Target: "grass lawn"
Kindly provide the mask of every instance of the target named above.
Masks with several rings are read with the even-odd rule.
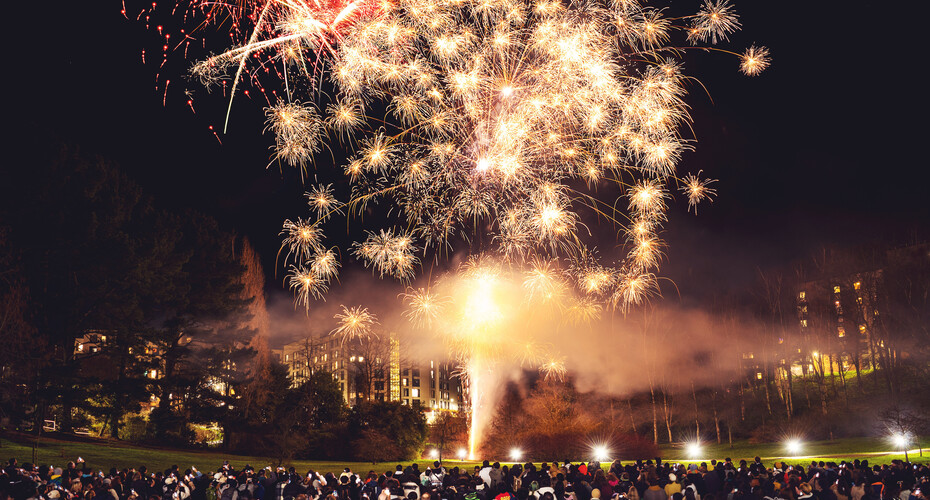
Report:
[[[116,468],[147,466],[150,470],[163,469],[178,465],[182,470],[193,465],[202,471],[215,470],[227,459],[236,469],[249,464],[257,469],[267,466],[278,466],[278,461],[273,458],[237,455],[216,451],[201,451],[170,449],[132,445],[105,440],[71,441],[41,437],[36,450],[38,464],[49,464],[63,466],[79,457],[83,458],[90,468]],[[382,472],[394,469],[398,463],[342,462],[300,460],[290,460],[281,465],[293,466],[302,473],[311,469],[324,472],[337,472],[348,466],[355,472],[366,473],[370,470]],[[16,457],[20,462],[33,461],[33,440],[27,436],[17,436],[14,441],[0,438],[0,456],[3,460]],[[454,461],[444,458],[447,467],[456,466],[473,466],[480,463]],[[432,464],[432,460],[418,460],[422,467]]]
[[[236,455],[215,451],[180,450],[130,445],[123,443],[101,440],[73,441],[43,437],[38,440],[36,450],[36,463],[62,466],[80,456],[91,468],[134,467],[145,465],[151,469],[164,469],[176,464],[183,469],[193,465],[202,470],[214,470],[227,460],[237,468],[249,464],[256,468],[279,465],[274,458]],[[743,459],[751,461],[756,455],[762,457],[766,463],[785,459],[792,463],[803,463],[821,459],[834,461],[860,459],[867,459],[873,464],[887,463],[894,459],[904,459],[904,453],[887,453],[894,446],[882,439],[872,438],[856,438],[840,440],[804,443],[800,457],[790,457],[781,443],[753,444],[744,441],[735,443],[732,448],[727,445],[706,444],[700,457],[688,457],[684,449],[664,445],[661,449],[663,460],[676,462],[709,461],[712,457],[720,460],[729,457],[736,461]],[[293,460],[282,464],[294,467],[302,473],[311,469],[326,472],[337,472],[346,467],[362,473],[372,470],[379,472],[393,470],[397,463],[340,462]],[[16,436],[13,441],[5,439],[0,440],[0,458],[16,458],[21,462],[33,461],[33,439],[27,436]],[[910,461],[930,463],[930,450],[924,450],[922,458],[915,451],[909,454]],[[474,466],[478,462],[445,459],[445,466]],[[922,438],[922,445],[930,448],[930,439]],[[432,460],[420,460],[421,467],[431,464]]]

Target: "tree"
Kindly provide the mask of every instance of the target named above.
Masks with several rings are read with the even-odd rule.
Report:
[[[518,440],[526,444],[535,457],[543,459],[557,459],[586,452],[578,447],[587,441],[587,437],[597,430],[598,419],[584,410],[588,407],[580,402],[580,397],[571,384],[544,380],[539,382],[524,402],[523,411],[528,424]]]
[[[361,435],[362,431],[371,430],[379,432],[393,440],[397,446],[398,455],[393,459],[400,460],[406,460],[416,458],[423,450],[428,434],[428,429],[425,417],[421,410],[395,401],[371,401],[357,404],[350,412],[348,420],[348,431],[351,436]],[[356,459],[367,460],[365,456],[357,456]]]
[[[468,424],[467,417],[461,412],[450,412],[442,411],[430,427],[430,442],[438,449],[440,462],[445,453],[451,449],[466,446],[468,439]]]
[[[919,444],[919,437],[930,428],[930,420],[922,413],[915,412],[911,410],[902,408],[897,406],[893,406],[882,410],[879,415],[879,421],[885,428],[895,441],[901,441],[899,445],[904,449],[906,462],[908,460],[907,455],[907,448],[916,440]]]
[[[0,225],[0,343],[3,347],[0,351],[0,428],[10,426],[15,427],[28,418],[28,412],[33,409],[34,402],[31,394],[44,346],[44,342],[35,336],[35,330],[27,316],[29,293],[21,273],[18,251],[9,239],[9,228]]]
[[[385,462],[399,459],[403,459],[404,455],[393,439],[374,429],[366,429],[361,431],[360,437],[352,441],[353,454],[357,459],[369,461],[373,463],[380,462]]]
[[[62,428],[69,431],[72,407],[99,408],[111,417],[139,402],[143,391],[134,390],[137,372],[127,353],[150,332],[145,328],[165,275],[165,256],[170,254],[171,239],[157,236],[158,217],[150,199],[114,165],[100,157],[86,154],[76,147],[57,143],[41,133],[25,136],[10,161],[29,164],[30,168],[21,170],[19,182],[5,184],[0,195],[5,202],[0,218],[10,222],[9,237],[17,242],[22,281],[29,294],[25,316],[31,318],[36,336],[47,344],[46,362],[55,366],[55,370],[39,370],[33,394],[40,402],[36,419],[40,424],[46,407],[59,404]],[[107,357],[112,364],[107,375],[84,380],[75,356],[75,340],[90,331],[108,331]],[[104,392],[103,400],[90,397],[93,387]]]
[[[162,361],[164,374],[158,381],[159,411],[152,420],[155,434],[186,435],[185,429],[168,426],[177,424],[218,422],[224,427],[224,441],[251,415],[237,408],[255,351],[251,345],[255,332],[250,326],[251,317],[248,308],[253,298],[244,296],[242,279],[245,268],[235,253],[236,237],[221,230],[215,220],[201,214],[191,212],[175,220],[179,237],[177,253],[183,257],[180,270],[169,287],[176,292],[164,306],[164,319],[158,329],[157,347]]]

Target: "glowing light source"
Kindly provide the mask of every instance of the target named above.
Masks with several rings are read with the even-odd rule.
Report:
[[[431,449],[429,453],[429,457],[434,460],[439,458],[439,450],[437,449]]]
[[[692,459],[696,459],[700,457],[703,453],[703,449],[700,442],[695,441],[687,444],[685,449],[688,457]]]
[[[796,438],[792,438],[785,442],[785,447],[788,453],[794,456],[799,455],[803,447],[801,440]]]
[[[610,452],[606,445],[597,445],[593,447],[592,452],[594,460],[600,462],[609,460],[609,454]]]
[[[516,462],[521,460],[523,456],[523,452],[521,449],[517,448],[513,448],[510,452],[510,456],[511,460]]]
[[[465,460],[467,457],[468,453],[466,449],[464,448],[460,448],[457,453],[457,456],[459,460]]]
[[[896,447],[903,449],[908,445],[909,441],[908,436],[902,433],[896,433],[890,438]]]

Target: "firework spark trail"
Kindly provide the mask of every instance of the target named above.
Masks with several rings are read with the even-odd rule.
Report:
[[[454,270],[439,276],[428,289],[412,289],[402,296],[407,307],[405,314],[418,329],[437,335],[446,352],[451,353],[458,367],[454,374],[462,381],[470,423],[469,447],[472,454],[476,453],[485,429],[491,418],[508,370],[513,368],[537,370],[545,381],[562,381],[566,375],[565,360],[553,345],[537,343],[536,338],[558,336],[562,327],[573,329],[582,324],[590,324],[600,317],[601,305],[573,291],[564,282],[563,274],[546,262],[539,262],[534,266],[514,266],[497,258],[484,256],[472,258]],[[527,287],[539,288],[536,293],[523,293]],[[546,314],[539,313],[545,308],[552,311]]]

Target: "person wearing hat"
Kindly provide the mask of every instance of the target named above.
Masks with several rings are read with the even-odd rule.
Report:
[[[669,482],[666,484],[664,489],[667,495],[670,499],[675,493],[680,493],[682,489],[681,484],[677,482],[677,475],[671,472],[668,476]]]

